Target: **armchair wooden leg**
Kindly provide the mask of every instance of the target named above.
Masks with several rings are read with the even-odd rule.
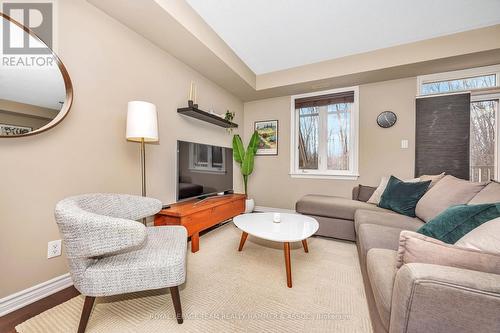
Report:
[[[176,287],[169,287],[175,311],[178,324],[182,324],[183,322],[182,311],[180,298],[178,286],[174,286]]]
[[[79,325],[78,329],[78,333],[84,333],[92,310],[95,299],[95,298],[96,297],[86,296],[84,302],[83,308]]]

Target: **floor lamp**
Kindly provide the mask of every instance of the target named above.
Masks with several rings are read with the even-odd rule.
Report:
[[[130,101],[128,105],[126,135],[127,140],[136,142],[140,142],[141,168],[142,190],[142,196],[146,196],[146,181],[145,142],[158,142],[158,131],[156,106],[152,103],[141,101]],[[146,224],[146,220],[144,218],[142,223]]]

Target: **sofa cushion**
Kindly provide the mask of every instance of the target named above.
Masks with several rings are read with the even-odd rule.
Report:
[[[445,177],[445,172],[443,172],[443,173],[435,175],[422,175],[418,178],[420,178],[420,181],[426,181],[430,180],[431,182],[429,186],[429,190],[432,187],[443,178]]]
[[[500,218],[496,218],[481,225],[476,228],[464,236],[455,243],[455,246],[473,249],[481,251],[495,253],[500,255]]]
[[[492,253],[462,248],[457,246],[444,243],[432,238],[410,231],[402,231],[400,235],[399,245],[397,253],[396,266],[398,268],[405,264],[412,263],[423,263],[437,265],[447,266],[496,274],[500,274],[500,255]]]
[[[366,262],[366,256],[369,250],[374,248],[387,249],[396,251],[398,249],[399,241],[399,236],[402,230],[403,229],[370,224],[361,224],[359,227],[359,232],[357,235],[357,240],[360,252],[361,257],[361,262]]]
[[[453,244],[469,232],[486,222],[494,219],[500,216],[500,203],[496,204],[464,205],[459,205],[450,207],[417,230],[418,233],[438,239],[449,244]]]
[[[388,211],[384,209],[368,203],[339,197],[323,195],[311,195],[313,194],[302,197],[296,204],[296,211],[303,214],[330,217],[349,220],[354,220],[354,214],[357,209],[362,209],[382,211]]]
[[[450,175],[447,175],[434,185],[418,202],[416,208],[416,216],[426,222],[428,222],[449,207],[454,205],[465,204],[469,202],[475,195],[485,187],[486,183],[477,183],[459,179]]]
[[[370,203],[377,205],[380,203],[381,197],[385,190],[389,181],[390,177],[389,176],[385,176],[383,177],[382,177],[380,182],[378,186],[371,196],[368,200],[367,202]],[[404,182],[419,182],[420,180],[419,178],[416,178],[412,179],[404,180]]]
[[[381,321],[387,331],[389,327],[391,310],[392,293],[395,277],[397,271],[395,265],[397,253],[396,251],[384,249],[379,249],[375,248],[368,251],[367,256],[367,271],[375,302]]]
[[[488,184],[467,203],[471,204],[475,204],[494,203],[500,202],[500,184],[496,182],[491,182]]]
[[[361,209],[356,211],[355,216],[355,230],[357,234],[360,224],[373,224],[408,230],[416,231],[418,229],[425,223],[419,219],[406,216],[392,212],[386,212],[363,210]]]
[[[356,241],[355,240],[354,222],[351,220],[341,219],[312,215],[307,215],[316,219],[319,224],[319,228],[315,234],[321,236],[330,237],[352,241]]]
[[[393,176],[391,176],[379,203],[379,207],[389,209],[401,214],[412,217],[416,217],[415,212],[415,208],[417,203],[427,190],[431,182],[430,180],[423,182],[404,182]]]
[[[376,189],[376,187],[367,186],[359,184],[358,186],[353,188],[353,200],[364,201],[362,202],[367,202],[373,194]]]

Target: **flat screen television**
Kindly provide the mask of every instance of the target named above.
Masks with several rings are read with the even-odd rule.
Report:
[[[219,193],[233,190],[233,166],[232,149],[224,147],[203,144],[183,141],[178,141],[177,146],[177,150],[178,154],[177,158],[178,164],[177,168],[178,172],[177,179],[177,200],[179,201],[195,197],[204,198]]]

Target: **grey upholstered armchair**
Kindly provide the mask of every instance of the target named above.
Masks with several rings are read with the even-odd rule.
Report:
[[[137,196],[117,194],[87,194],[64,199],[57,204],[55,210],[55,217],[65,245],[71,277],[77,290],[86,297],[79,326],[78,332],[84,332],[96,297],[113,295],[169,287],[174,305],[177,320],[180,325],[183,321],[178,286],[185,282],[187,241],[187,233],[184,227],[176,226],[146,227],[137,220],[150,216],[161,210],[162,205],[159,200]]]

